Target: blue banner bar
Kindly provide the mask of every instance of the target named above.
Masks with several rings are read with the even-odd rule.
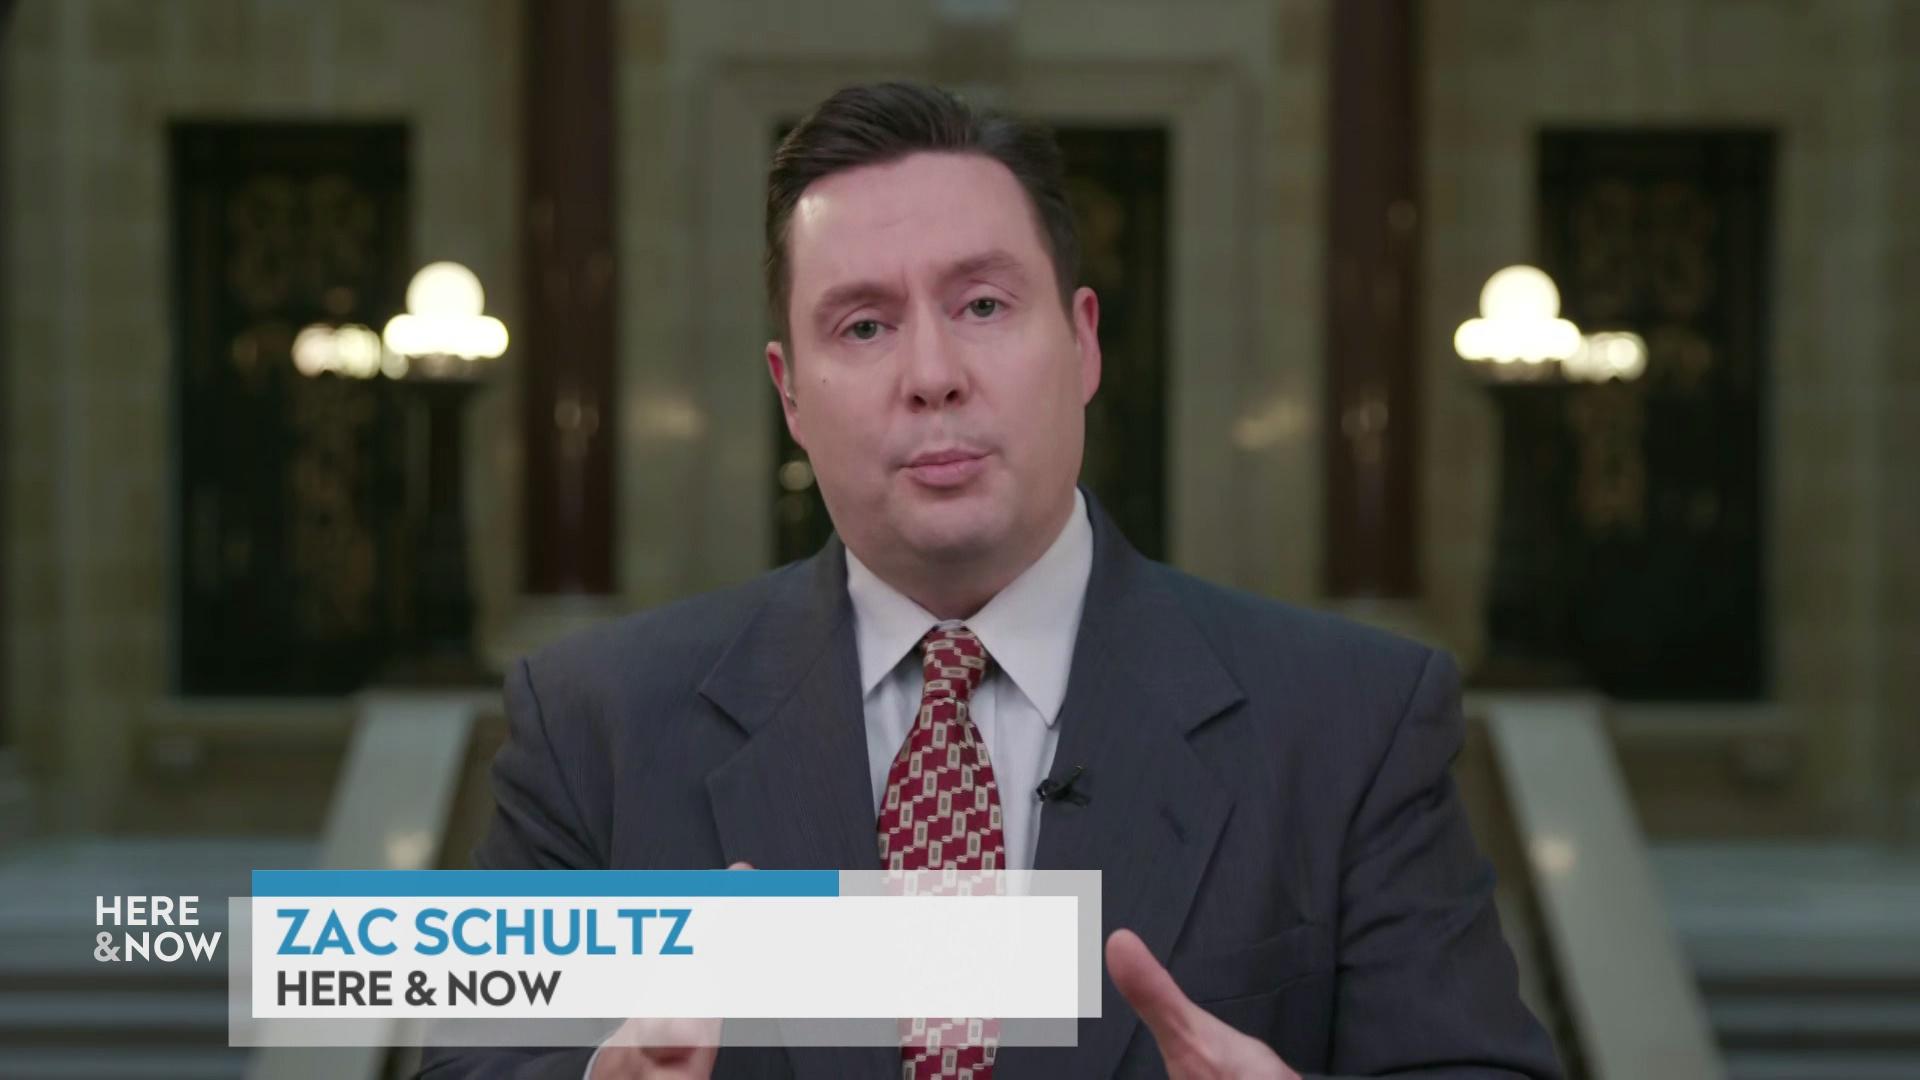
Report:
[[[839,896],[838,870],[256,870],[251,873],[253,897],[379,897],[383,896],[446,897],[829,897]]]

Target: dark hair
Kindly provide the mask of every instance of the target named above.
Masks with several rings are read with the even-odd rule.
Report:
[[[828,98],[788,133],[776,150],[768,176],[765,231],[765,281],[770,310],[779,338],[787,341],[791,278],[786,235],[792,211],[806,189],[818,179],[857,167],[891,162],[917,152],[978,153],[1008,167],[1025,191],[1049,249],[1062,302],[1068,302],[1078,282],[1078,242],[1073,215],[1064,190],[1062,156],[1051,130],[1040,124],[972,106],[946,90],[924,84],[889,82],[845,87]]]

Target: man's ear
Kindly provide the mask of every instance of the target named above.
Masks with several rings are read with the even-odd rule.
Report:
[[[1069,313],[1079,360],[1083,405],[1091,401],[1101,382],[1102,358],[1098,336],[1099,302],[1096,294],[1090,287],[1082,286],[1075,291]]]
[[[784,344],[778,340],[770,340],[766,346],[765,354],[769,375],[779,396],[784,418],[789,431],[796,444],[805,449],[806,443],[798,413],[797,400],[792,389],[794,384],[789,361]]]

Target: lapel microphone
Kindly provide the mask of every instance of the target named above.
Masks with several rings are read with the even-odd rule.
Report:
[[[1075,805],[1084,805],[1090,800],[1086,794],[1075,790],[1075,784],[1085,771],[1084,766],[1076,765],[1063,780],[1048,778],[1040,782],[1034,792],[1042,804],[1057,800],[1069,802]]]

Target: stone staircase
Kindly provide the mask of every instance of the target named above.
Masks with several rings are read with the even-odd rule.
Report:
[[[1912,1080],[1920,1077],[1920,853],[1895,854],[1861,846],[1656,846],[1652,854],[1682,946],[1698,976],[1730,1080]]]
[[[132,1080],[150,1078],[238,1078],[244,1074],[248,1051],[227,1047],[226,992],[226,896],[247,894],[250,869],[310,865],[314,845],[270,839],[114,839],[70,840],[17,847],[0,856],[0,1076],[13,1080]],[[199,895],[201,929],[223,931],[219,960],[213,961],[103,963],[93,960],[95,895]]]

